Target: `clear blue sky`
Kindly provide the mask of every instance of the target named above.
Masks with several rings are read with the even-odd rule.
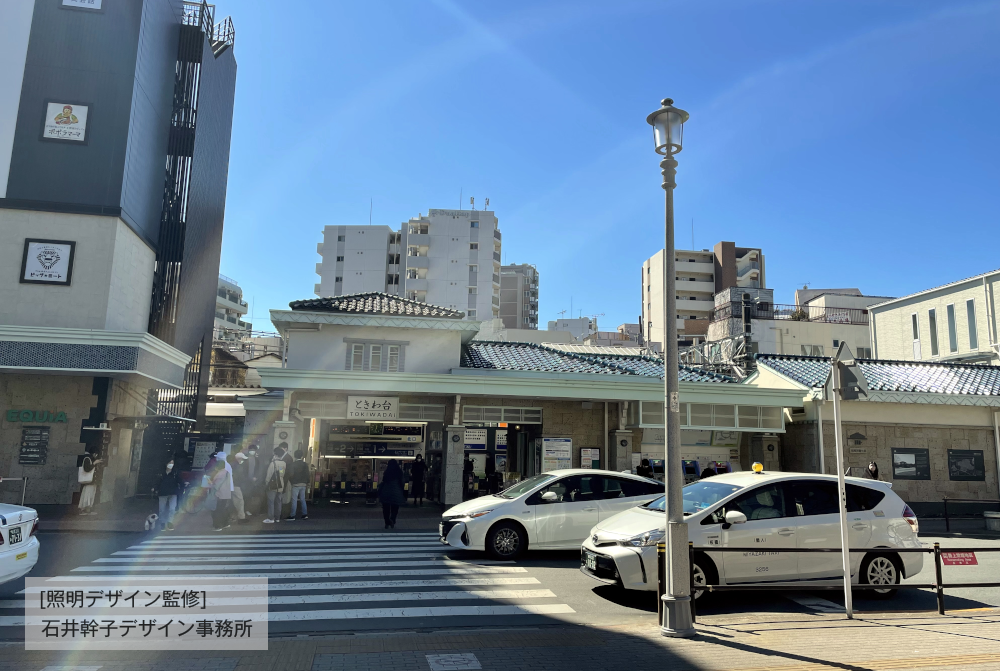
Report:
[[[641,262],[662,247],[662,190],[646,116],[668,95],[690,113],[675,193],[678,247],[696,247],[710,247],[720,239],[763,248],[776,302],[790,303],[794,288],[856,286],[868,294],[897,296],[1000,267],[1000,125],[1000,2],[735,0],[725,2],[523,1],[270,2],[219,0],[218,15],[232,14],[237,32],[238,82],[221,271],[241,282],[257,328],[272,330],[266,311],[312,295],[323,225],[366,224],[373,199],[373,223],[394,226],[430,208],[457,208],[460,195],[488,198],[501,223],[505,263],[534,263],[541,273],[540,320],[542,327],[561,310],[597,314],[603,330],[638,320]]]

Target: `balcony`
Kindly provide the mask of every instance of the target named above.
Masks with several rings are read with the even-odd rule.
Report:
[[[765,303],[748,306],[750,319],[800,321],[805,322],[868,325],[869,321],[868,310],[859,308],[843,308],[812,306],[801,306]],[[742,319],[742,304],[737,301],[719,306],[714,310],[711,320],[715,322],[727,319]]]
[[[493,251],[493,259],[496,263],[500,263],[501,261],[501,253],[497,251]]]
[[[713,300],[703,299],[698,299],[692,300],[688,297],[678,297],[676,300],[676,309],[678,314],[683,318],[689,318],[686,316],[692,314],[703,313],[705,317],[712,312],[715,308]]]
[[[751,261],[743,265],[738,265],[738,278],[742,278],[749,273],[757,271],[759,275],[759,262],[755,261]]]
[[[500,300],[498,296],[494,295],[493,297],[492,295],[492,304],[495,306],[499,307],[500,303]]]
[[[500,285],[500,275],[496,273],[493,273],[492,278],[492,283],[496,285]]]
[[[240,314],[246,314],[249,310],[248,304],[244,301],[240,300],[233,300],[228,296],[217,296],[216,302],[217,307]]]
[[[429,258],[426,256],[406,256],[406,268],[426,269],[429,268]]]
[[[409,233],[407,237],[407,245],[413,245],[428,246],[430,242],[430,236],[425,232],[423,233]]]
[[[494,229],[493,234],[495,240],[500,241],[501,239],[501,233],[498,229]]]
[[[415,291],[426,292],[428,288],[428,280],[425,278],[406,278],[405,285],[407,291]]]
[[[675,291],[692,292],[714,294],[715,290],[715,285],[713,281],[701,281],[695,280],[682,279],[676,280],[675,287]]]
[[[690,273],[705,274],[714,276],[714,262],[709,262],[675,261],[675,268],[678,274],[683,275]]]

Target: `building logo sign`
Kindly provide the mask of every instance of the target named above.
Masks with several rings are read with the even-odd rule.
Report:
[[[398,397],[350,396],[349,395],[347,407],[347,418],[358,420],[373,420],[390,421],[398,419]]]
[[[67,423],[68,420],[65,412],[55,412],[42,410],[38,411],[10,409],[6,414],[6,420],[9,422],[21,422],[19,423],[34,422]]]
[[[20,283],[29,283],[67,285],[71,283],[72,272],[75,249],[75,242],[37,239],[26,239],[24,245]]]
[[[103,0],[62,0],[62,7],[97,10],[102,9],[102,4]]]
[[[42,139],[59,141],[77,144],[86,144],[90,104],[47,101],[42,132]]]

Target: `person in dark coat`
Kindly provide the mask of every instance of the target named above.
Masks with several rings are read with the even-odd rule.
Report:
[[[410,469],[411,490],[411,495],[416,505],[422,505],[422,500],[425,494],[425,477],[427,468],[422,455],[418,454]]]
[[[649,459],[642,459],[640,465],[636,469],[636,474],[644,477],[651,478],[653,475],[653,470],[650,464]]]
[[[378,489],[378,495],[383,507],[383,515],[386,529],[394,528],[400,506],[406,502],[403,485],[403,472],[395,459],[390,459]]]
[[[178,471],[173,459],[165,466],[165,472],[161,477],[155,488],[159,501],[158,523],[161,530],[174,530],[172,520],[177,508],[177,500],[182,488]]]

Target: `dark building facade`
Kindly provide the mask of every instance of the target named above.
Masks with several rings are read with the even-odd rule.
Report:
[[[89,445],[106,457],[100,500],[106,501],[143,492],[139,471],[161,468],[160,462],[204,416],[211,342],[223,226],[237,69],[232,21],[215,19],[213,5],[177,0],[25,0],[0,5],[0,19],[10,37],[0,47],[0,235],[0,424],[0,472],[29,475],[28,498],[67,503],[76,490],[74,457]],[[62,408],[66,426],[49,426],[45,455],[16,450],[26,426],[14,412],[22,408]]]

